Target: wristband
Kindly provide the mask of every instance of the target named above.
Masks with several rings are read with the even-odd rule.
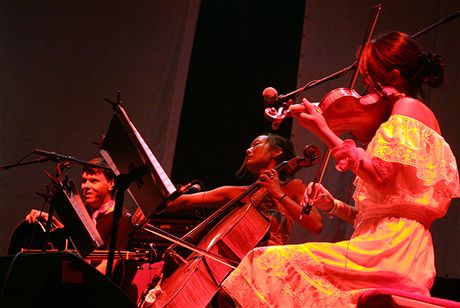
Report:
[[[278,199],[278,203],[282,203],[280,202],[288,195],[286,194],[285,194]]]
[[[337,211],[339,204],[340,202],[341,204],[341,201],[337,199],[334,199],[333,203],[333,207],[328,211],[323,213],[325,213],[331,220],[333,218]]]
[[[333,148],[331,152],[337,162],[336,167],[338,171],[344,172],[348,170],[355,171],[359,168],[360,164],[363,159],[365,155],[365,151],[361,148],[357,147],[354,141],[350,139],[345,139],[342,144],[337,146]]]

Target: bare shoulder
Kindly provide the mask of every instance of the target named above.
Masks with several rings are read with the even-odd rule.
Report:
[[[300,187],[302,188],[306,188],[306,184],[302,180],[298,179],[292,179],[285,183],[284,187],[289,187],[296,188]]]
[[[306,188],[306,185],[302,180],[298,179],[292,179],[283,185],[283,191],[287,194],[292,198],[297,201],[299,201],[295,199],[301,199]]]
[[[394,105],[392,110],[392,114],[397,114],[406,116],[415,119],[431,128],[439,133],[440,133],[439,125],[435,116],[433,112],[422,102],[420,100],[409,97],[405,97],[396,101]]]

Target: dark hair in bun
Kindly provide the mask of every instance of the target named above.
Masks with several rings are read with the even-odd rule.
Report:
[[[439,87],[443,81],[444,65],[442,57],[434,53],[424,53],[418,43],[408,35],[402,32],[389,32],[379,36],[366,45],[363,51],[363,57],[360,66],[360,72],[367,77],[373,82],[377,82],[383,85],[391,85],[387,78],[390,71],[397,69],[408,84],[408,95],[415,96],[419,93],[423,95],[423,87],[425,84],[432,88]]]
[[[443,82],[444,70],[444,64],[442,56],[435,53],[427,52],[423,52],[420,58],[418,70],[415,77],[419,80],[419,83],[423,83],[427,85],[432,88],[436,88],[440,86]]]

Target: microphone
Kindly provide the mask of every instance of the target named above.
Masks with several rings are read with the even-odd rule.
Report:
[[[203,189],[201,183],[197,180],[195,180],[183,186],[178,189],[181,196],[183,194],[188,194],[200,192]]]
[[[272,87],[268,87],[263,90],[263,91],[262,95],[264,100],[264,104],[265,108],[269,108],[274,107],[274,103],[282,104],[290,100],[291,99],[293,99],[299,95],[304,91],[304,88],[300,88],[287,94],[283,95],[278,95],[278,93],[276,89]]]
[[[51,152],[38,149],[34,149],[33,153],[38,154],[47,157],[53,160],[54,161],[76,161],[76,159],[74,157],[65,155],[58,154],[54,152]]]
[[[278,93],[276,89],[272,87],[267,87],[267,88],[263,90],[262,97],[263,95],[264,104],[265,108],[272,108],[275,102],[278,98]]]
[[[203,189],[202,186],[201,182],[198,180],[193,180],[193,181],[185,185],[181,186],[172,193],[166,197],[162,203],[157,209],[156,214],[158,215],[164,212],[168,205],[174,201],[176,199],[182,195],[185,194],[195,193],[200,191]]]
[[[276,89],[272,87],[268,87],[264,89],[262,94],[264,102],[265,114],[266,119],[272,122],[271,126],[273,130],[277,130],[279,127],[281,123],[281,121],[274,121],[272,117],[268,115],[278,116],[278,112],[275,107],[275,102],[278,102],[279,98],[278,93]]]
[[[193,180],[193,181],[185,185],[181,186],[175,191],[167,197],[167,202],[171,202],[180,196],[184,194],[186,194],[195,193],[200,191],[203,189],[202,186],[198,180]]]
[[[202,186],[198,183],[196,183],[192,185],[187,189],[185,190],[184,194],[190,194],[199,192],[203,190]]]

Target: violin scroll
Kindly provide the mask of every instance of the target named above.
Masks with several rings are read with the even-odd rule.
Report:
[[[274,108],[276,107],[271,107],[265,108],[265,112],[264,113],[266,118],[271,122],[272,122],[272,128],[273,130],[277,130],[280,126],[282,122],[287,116],[289,109],[284,106],[283,106],[278,109]]]
[[[292,116],[292,114],[300,113],[305,111],[305,108],[303,104],[293,104],[293,100],[283,103],[281,107],[277,110],[275,107],[271,107],[265,108],[264,114],[267,119],[272,122],[272,129],[277,130],[285,118],[288,118]],[[318,112],[322,113],[322,111],[319,107],[319,103],[310,103],[316,107]]]
[[[320,155],[320,151],[318,147],[314,145],[308,144],[303,150],[303,154],[305,158],[305,160],[309,160],[306,162],[307,164],[306,168],[307,167],[315,164],[319,161]]]
[[[288,175],[292,175],[302,168],[305,168],[313,166],[319,162],[320,156],[320,151],[318,147],[314,145],[306,145],[303,151],[303,157],[297,156],[293,158],[288,161],[283,162],[276,168],[281,179],[285,180]]]

